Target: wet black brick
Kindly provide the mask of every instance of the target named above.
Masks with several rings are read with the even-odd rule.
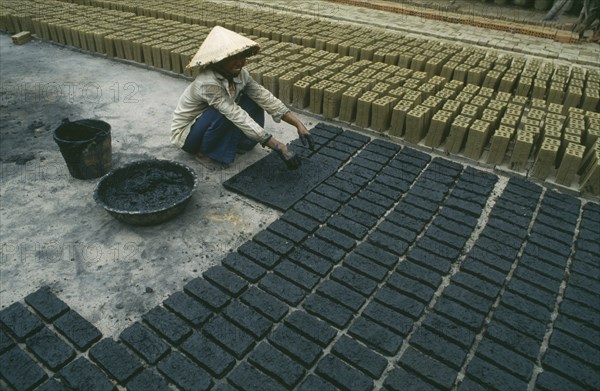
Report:
[[[534,339],[541,342],[545,332],[546,324],[540,322],[500,304],[496,311],[492,320],[500,321],[506,325],[528,335]]]
[[[272,322],[267,319],[251,308],[237,301],[232,301],[223,311],[223,315],[238,326],[258,339],[264,337],[270,329]]]
[[[192,324],[195,328],[201,326],[212,314],[211,310],[196,300],[183,292],[176,292],[163,302],[163,305]]]
[[[448,208],[442,207],[438,216],[442,216],[447,218],[457,223],[464,225],[473,229],[476,227],[478,219],[475,217],[455,209]]]
[[[535,385],[535,390],[548,391],[563,390],[580,391],[584,391],[584,388],[577,384],[571,381],[551,370],[546,369],[537,377]]]
[[[331,274],[331,278],[366,296],[370,296],[377,287],[377,283],[371,279],[350,269],[346,267],[340,267],[333,270]]]
[[[405,260],[398,265],[397,270],[400,273],[416,280],[420,281],[433,287],[437,289],[441,282],[441,276],[437,273],[431,270],[418,265],[412,262]]]
[[[482,231],[481,236],[489,238],[501,242],[506,245],[518,251],[521,248],[523,241],[522,239],[514,236],[503,231],[496,229],[492,227],[487,227]]]
[[[343,328],[349,323],[353,316],[353,312],[348,309],[325,297],[317,294],[312,294],[304,301],[303,306],[306,311],[327,321],[339,328]]]
[[[485,318],[484,314],[479,313],[445,297],[441,297],[436,303],[434,310],[462,325],[475,331],[479,330],[482,326]]]
[[[580,213],[575,213],[567,212],[557,208],[553,207],[547,207],[543,203],[539,213],[544,217],[548,217],[552,219],[552,224],[547,224],[551,226],[558,225],[558,226],[554,228],[559,228],[560,224],[554,224],[556,220],[561,221],[568,226],[572,226],[576,224]]]
[[[315,372],[343,389],[350,389],[358,391],[367,391],[373,389],[373,380],[372,380],[358,370],[350,366],[333,355],[328,355],[319,361]]]
[[[527,229],[502,219],[498,218],[490,218],[486,227],[491,227],[501,231],[505,233],[508,233],[524,241],[528,233]]]
[[[410,340],[410,344],[418,348],[429,355],[456,370],[460,370],[461,367],[467,355],[468,351],[458,345],[423,327],[419,327],[412,336]]]
[[[382,232],[390,236],[395,237],[407,243],[412,243],[416,238],[418,232],[413,232],[415,231],[400,226],[393,223],[388,220],[382,222],[378,225],[377,230]]]
[[[507,223],[515,226],[522,230],[526,230],[528,228],[531,221],[531,215],[522,215],[506,209],[493,207],[492,211],[489,216],[490,220],[495,219],[499,219]]]
[[[480,261],[493,268],[497,270],[506,274],[509,272],[512,267],[512,262],[505,259],[501,257],[496,254],[489,252],[484,248],[480,246],[476,243],[474,247],[470,250],[468,254],[468,258]]]
[[[461,178],[462,180],[466,180],[473,183],[476,183],[487,186],[493,186],[498,179],[498,175],[488,173],[474,168],[469,166],[465,168]]]
[[[50,291],[49,287],[43,287],[25,297],[25,302],[33,308],[45,321],[50,322],[66,312],[69,308],[66,304]]]
[[[16,346],[0,355],[0,376],[11,386],[18,390],[29,390],[42,383],[47,377],[46,373],[26,354]]]
[[[542,189],[541,187],[535,184],[530,182],[523,178],[515,177],[511,177],[506,187],[507,190],[514,192],[518,194],[535,196],[536,194],[537,196],[541,195]]]
[[[574,214],[578,214],[581,206],[581,202],[575,197],[559,193],[553,190],[549,190],[544,194],[543,203],[562,210]]]
[[[482,247],[487,251],[495,254],[503,258],[508,261],[513,262],[518,253],[518,250],[506,245],[499,241],[490,238],[484,237],[480,237],[477,241],[478,246]]]
[[[203,328],[203,332],[229,351],[236,357],[240,359],[251,349],[254,344],[254,340],[251,335],[250,335],[221,316],[217,316],[209,321]]]
[[[597,261],[597,257],[593,254],[579,250],[575,252],[574,259],[578,262],[582,262],[586,263],[595,267],[598,267]]]
[[[54,371],[58,370],[75,357],[75,351],[52,331],[46,327],[44,327],[37,333],[26,340],[27,347],[31,350],[42,363],[49,368]]]
[[[592,241],[592,242],[597,239],[600,234],[599,230],[595,227],[588,227],[587,224],[582,221],[577,238],[579,239],[577,240],[583,240]]]
[[[600,328],[600,315],[597,311],[591,310],[587,307],[576,302],[571,300],[564,300],[561,304],[559,309],[559,313],[568,315],[570,317],[578,320],[591,326],[595,328]]]
[[[316,231],[315,235],[320,238],[339,247],[348,252],[356,246],[356,241],[346,235],[326,226],[323,226]]]
[[[49,379],[40,386],[36,388],[36,391],[67,391],[67,389],[65,385],[57,380],[56,378],[53,378]]]
[[[524,253],[521,258],[519,264],[519,269],[528,269],[537,274],[548,278],[555,281],[562,281],[564,276],[565,272],[564,268],[560,268],[552,265],[541,260],[539,257],[533,256],[530,254]],[[523,273],[526,271],[519,271]]]
[[[392,287],[414,298],[419,300],[424,303],[428,303],[431,299],[435,291],[433,288],[418,281],[398,273],[394,272],[395,273],[391,274],[387,281],[387,285]]]
[[[405,193],[410,189],[411,181],[384,174],[380,174],[374,179],[374,183],[378,184],[382,184],[401,193]],[[376,191],[378,190],[373,190]]]
[[[241,296],[242,301],[268,318],[273,321],[279,321],[288,313],[288,306],[270,294],[263,291],[256,287],[252,287]]]
[[[486,336],[504,345],[508,348],[527,357],[530,361],[535,361],[537,358],[541,344],[540,342],[510,327],[506,326],[499,322],[492,321],[488,326]]]
[[[399,238],[388,235],[383,232],[379,230],[377,230],[370,234],[367,240],[374,245],[382,248],[399,256],[403,255],[408,249],[411,243],[405,241]]]
[[[298,388],[298,391],[336,391],[339,389],[333,385],[329,382],[315,375],[311,374],[305,380]]]
[[[377,152],[386,156],[390,157],[395,155],[401,148],[400,146],[392,142],[379,139],[374,139],[365,149]]]
[[[346,138],[343,138],[344,142],[336,140],[331,141],[327,146],[328,147],[335,149],[339,151],[345,152],[352,155],[358,151],[358,145],[352,145],[353,143],[352,141]]]
[[[362,225],[368,228],[372,228],[378,222],[379,218],[376,216],[364,212],[348,205],[346,205],[340,209],[340,214],[345,217]]]
[[[378,193],[374,192],[367,188],[362,191],[358,194],[358,198],[365,200],[371,203],[383,208],[387,210],[395,204],[396,200],[382,195]]]
[[[573,261],[571,265],[571,273],[576,273],[584,275],[592,279],[600,280],[600,265],[588,263],[580,259],[578,251],[576,252],[573,258]]]
[[[490,339],[484,338],[479,345],[476,352],[477,356],[484,358],[509,372],[513,375],[520,378],[525,381],[528,381],[534,368],[534,362],[515,352],[506,348]]]
[[[235,360],[233,356],[226,352],[226,351],[203,335],[195,332],[181,345],[181,349],[195,361],[210,372],[214,377],[221,378],[235,365]]]
[[[130,380],[127,384],[127,391],[146,391],[151,389],[154,391],[168,391],[172,390],[169,385],[167,381],[160,375],[153,370],[149,369],[144,369],[143,371]]]
[[[524,252],[525,254],[529,254],[536,257],[541,260],[553,266],[563,269],[565,268],[567,262],[567,258],[547,250],[533,243],[529,242],[525,247]]]
[[[298,286],[274,274],[270,273],[260,280],[259,286],[279,299],[282,300],[291,305],[298,305],[305,295],[305,292]]]
[[[543,357],[542,364],[544,368],[549,367],[573,381],[589,389],[600,389],[600,378],[597,371],[582,361],[576,360],[565,354],[553,349],[549,349]]]
[[[72,362],[60,371],[59,375],[62,379],[71,389],[84,390],[88,390],[92,389],[101,391],[104,390],[111,391],[117,389],[109,380],[99,368],[83,357],[80,357]]]
[[[587,306],[591,309],[600,312],[600,297],[597,292],[595,294],[586,290],[577,287],[573,285],[569,285],[565,292],[565,298]]]
[[[493,301],[477,294],[470,290],[462,287],[458,285],[450,285],[444,290],[443,295],[452,299],[466,306],[479,312],[484,315],[486,315],[492,307]]]
[[[433,159],[427,169],[430,169],[443,174],[451,176],[456,177],[463,171],[463,166],[457,163],[451,161],[447,159],[437,157]]]
[[[299,247],[297,247],[288,255],[289,259],[298,265],[308,269],[322,277],[329,273],[333,265],[330,261],[326,260],[315,254]]]
[[[129,352],[125,347],[111,339],[107,338],[102,340],[90,349],[89,356],[95,362],[111,376],[121,384],[125,383],[129,379],[142,368],[142,364],[139,359]]]
[[[102,335],[98,329],[73,310],[70,310],[54,321],[55,328],[80,350],[83,351],[87,350],[92,344],[100,339]]]
[[[378,323],[397,334],[406,337],[414,323],[414,319],[404,315],[376,301],[371,301],[366,307],[363,313],[363,315]],[[379,343],[385,344],[384,340]]]
[[[43,327],[43,324],[40,319],[20,303],[16,302],[0,311],[0,322],[16,337],[18,341],[22,341],[27,337],[32,335]]]
[[[358,188],[363,188],[372,180],[369,178],[365,178],[345,171],[341,171],[337,173],[332,177],[338,180],[347,181],[354,185],[360,187]]]
[[[564,221],[556,217],[555,213],[551,211],[545,212],[547,211],[540,211],[536,218],[536,222],[544,224],[558,230],[562,231],[567,234],[572,233],[575,227],[576,221]]]
[[[388,208],[377,205],[366,200],[361,198],[354,198],[347,204],[352,207],[360,210],[366,213],[374,216],[380,218],[385,214]]]
[[[285,260],[276,267],[274,271],[279,275],[291,281],[307,290],[311,290],[320,280],[319,276],[295,264],[288,260]]]
[[[270,269],[276,265],[280,261],[281,257],[277,254],[266,247],[261,245],[254,241],[250,240],[243,244],[238,248],[238,252],[244,256],[249,258],[257,263],[266,269]]]
[[[424,153],[412,148],[404,148],[400,153],[398,156],[406,157],[409,158],[414,161],[417,162],[423,166],[428,162],[432,159],[431,158],[428,154]]]
[[[576,250],[579,251],[584,251],[593,254],[597,256],[600,256],[600,245],[596,242],[580,239],[576,241]]]
[[[245,391],[260,391],[265,390],[282,391],[286,389],[273,379],[247,363],[243,362],[235,368],[235,370],[229,375],[228,380],[237,387]]]
[[[181,389],[187,391],[201,391],[210,389],[213,383],[210,375],[186,357],[178,352],[172,352],[159,363],[157,367],[160,372],[168,379],[175,384]]]
[[[311,367],[322,353],[322,348],[288,327],[284,325],[280,325],[268,338],[269,341],[287,354],[298,360],[307,368]]]
[[[331,158],[340,162],[346,162],[351,157],[353,153],[341,151],[338,149],[333,148],[328,146],[327,146],[320,149],[319,153]]]
[[[501,286],[504,284],[506,277],[506,273],[504,273],[492,268],[485,263],[473,258],[467,257],[461,266],[461,270],[472,274],[480,278]]]
[[[438,208],[438,204],[434,202],[424,199],[418,195],[414,195],[411,191],[403,198],[402,203],[407,203],[422,209],[433,214]]]
[[[281,217],[281,219],[303,230],[308,233],[314,232],[320,223],[316,220],[300,213],[294,210],[287,210]]]
[[[473,202],[467,201],[452,197],[449,197],[444,204],[444,206],[464,212],[478,218],[482,211],[482,207]]]
[[[382,164],[362,157],[362,152],[359,156],[354,158],[344,169],[345,172],[349,172],[366,178],[372,178],[385,166]]]
[[[386,184],[378,182],[374,182],[369,185],[368,189],[373,192],[377,194],[381,195],[395,202],[399,200],[403,193],[401,190],[395,189],[391,187]]]
[[[386,390],[395,391],[403,391],[407,390],[422,391],[436,391],[440,389],[427,382],[419,376],[400,367],[395,367],[389,374],[385,380],[384,386]]]
[[[451,282],[456,283],[466,288],[473,290],[477,293],[492,300],[496,298],[500,291],[501,287],[486,281],[471,274],[463,272],[459,272],[452,277]]]
[[[507,200],[500,196],[496,201],[493,208],[499,208],[504,209],[508,211],[512,214],[516,214],[520,216],[527,217],[531,217],[533,213],[533,208],[518,205],[511,202]]]
[[[372,260],[361,255],[357,253],[352,253],[348,255],[344,261],[344,265],[375,280],[380,282],[384,279],[388,272],[387,268],[380,266]]]
[[[404,202],[400,202],[394,210],[395,211],[413,218],[420,221],[424,222],[428,222],[432,218],[433,214],[427,211],[420,208],[417,208]]]
[[[356,195],[361,189],[361,186],[353,183],[351,181],[345,180],[337,177],[328,178],[324,183],[335,188],[343,191],[352,195]],[[322,194],[327,196],[327,194],[320,193]]]
[[[423,167],[416,166],[412,164],[404,162],[401,162],[395,159],[392,159],[385,168],[381,171],[379,175],[390,176],[408,183],[412,183],[420,173]]]
[[[254,236],[253,240],[261,244],[276,253],[280,255],[284,255],[288,253],[292,250],[294,246],[293,242],[268,230],[263,230]]]
[[[236,388],[235,388],[231,385],[228,383],[221,383],[212,389],[215,391],[236,391]]]
[[[507,201],[517,206],[525,207],[530,210],[534,210],[537,204],[538,200],[536,197],[523,196],[510,191],[503,192],[502,197],[503,201]]]
[[[344,203],[348,201],[352,198],[352,194],[326,184],[322,184],[317,187],[314,190],[315,193],[320,194],[328,198],[341,203]]]
[[[301,334],[317,343],[323,347],[325,347],[333,340],[336,335],[336,331],[326,323],[315,317],[301,310],[293,311],[285,320],[285,323],[289,326],[293,328]]]
[[[518,390],[523,390],[527,389],[527,382],[519,379],[508,372],[476,356],[469,364],[467,368],[466,375],[479,383],[483,384],[487,388],[495,389]]]
[[[430,227],[424,236],[419,240],[418,245],[421,248],[439,257],[452,261],[456,260],[460,255],[460,251],[466,241],[465,239],[447,232],[436,227]]]
[[[328,225],[343,233],[348,235],[355,239],[360,240],[366,236],[368,232],[368,228],[360,224],[345,217],[340,215],[337,215],[328,220]]]
[[[312,203],[305,200],[302,200],[294,205],[294,210],[308,217],[318,221],[319,223],[323,223],[331,216],[332,212],[318,205]]]
[[[175,345],[179,344],[184,339],[191,334],[192,330],[185,322],[175,315],[162,307],[157,306],[142,316],[142,319],[157,333],[171,343]]]
[[[568,234],[558,230],[552,228],[540,223],[533,225],[531,233],[539,234],[544,236],[555,240],[565,245],[570,246],[573,240],[573,233]],[[576,246],[577,245],[580,241],[576,242]]]
[[[479,195],[487,198],[491,192],[493,188],[492,186],[476,184],[459,178],[455,186],[454,191],[459,190],[463,191],[467,193]]]
[[[542,290],[517,276],[513,276],[507,287],[508,289],[521,295],[526,297],[531,300],[539,303],[543,305],[549,309],[554,308],[556,297],[558,292],[550,292],[546,290]]]
[[[431,186],[435,189],[441,185],[448,187],[454,183],[455,179],[451,176],[445,175],[429,169],[427,169],[419,178],[420,183],[425,181],[430,182],[435,185]]]
[[[342,249],[327,242],[321,239],[315,237],[311,237],[303,243],[303,247],[311,251],[316,254],[321,256],[329,260],[334,263],[338,262],[345,256],[346,252]]]
[[[590,292],[597,292],[598,281],[592,278],[588,278],[584,275],[577,273],[572,273],[569,278],[569,284],[578,288],[586,290]]]
[[[381,265],[385,266],[389,268],[396,264],[398,260],[397,256],[393,254],[375,246],[367,242],[363,242],[356,248],[356,252],[364,256],[373,260]]]
[[[141,356],[150,364],[155,364],[170,351],[170,347],[153,332],[138,322],[136,322],[127,328],[120,334],[120,338],[124,343]]]
[[[304,198],[308,201],[312,203],[320,206],[332,212],[336,211],[340,208],[341,204],[340,202],[331,199],[314,192],[311,192]]]
[[[450,389],[452,386],[457,375],[457,371],[409,346],[400,359],[399,363],[404,366],[419,374],[429,381],[444,389]]]
[[[571,249],[569,245],[564,245],[559,242],[541,235],[532,233],[529,237],[529,242],[536,244],[543,248],[547,249],[547,250],[566,258],[570,255]]]
[[[361,316],[354,321],[348,330],[349,334],[365,343],[368,346],[381,352],[388,355],[393,355],[397,353],[402,343],[402,337],[386,328]]]
[[[390,158],[390,156],[385,156],[378,153],[377,153],[367,146],[365,149],[360,152],[359,157],[365,159],[384,165],[385,165]]]
[[[282,220],[277,220],[272,224],[267,227],[268,230],[277,234],[297,244],[304,240],[309,234],[299,228],[294,227],[293,225]]]
[[[314,128],[310,130],[311,134],[313,132],[318,135],[324,136],[327,138],[332,138],[336,135],[348,133],[354,133],[349,131],[345,131],[340,127],[335,126],[327,124],[321,122],[316,124]],[[329,135],[326,134],[329,133]],[[362,136],[365,137],[367,136]]]
[[[422,324],[423,326],[445,338],[450,340],[466,349],[470,349],[475,339],[476,333],[473,331],[435,312],[429,312]]]
[[[519,264],[515,271],[514,275],[520,279],[525,281],[530,284],[534,285],[538,288],[542,288],[552,294],[552,296],[558,292],[562,279],[554,278],[550,278],[543,275],[534,270],[523,266]],[[544,299],[542,304],[548,305],[548,309],[553,307],[553,302],[552,298],[547,299],[549,300]],[[563,272],[564,275],[564,269]]]
[[[449,232],[465,240],[469,238],[473,232],[473,228],[464,224],[456,222],[443,216],[437,216],[432,223],[434,227],[437,227],[447,232]]]
[[[365,298],[357,292],[338,283],[332,280],[325,280],[317,289],[318,293],[354,311],[358,311],[362,306],[364,304]]]
[[[428,200],[437,204],[444,200],[448,192],[447,188],[441,189],[432,189],[422,186],[418,181],[413,187],[410,192],[414,196]]]
[[[261,266],[257,264],[248,258],[238,253],[229,253],[222,261],[223,265],[244,278],[253,283],[257,282],[267,271]],[[279,220],[279,222],[284,223],[283,221]]]
[[[305,372],[304,368],[280,351],[266,342],[263,342],[256,347],[248,357],[249,362],[261,369],[267,374],[283,383],[290,389],[294,387],[300,380],[303,376]]]
[[[385,222],[389,222],[399,227],[405,228],[411,231],[416,235],[420,233],[425,227],[427,223],[425,221],[419,220],[409,216],[402,212],[393,211],[385,217]]]
[[[596,368],[600,367],[600,356],[597,350],[579,339],[572,337],[568,334],[556,328],[552,333],[549,343],[550,349],[557,349],[569,355],[576,360],[580,360]]]
[[[0,329],[0,354],[4,352],[13,346],[14,346],[15,343],[10,336]]]
[[[374,298],[381,303],[416,320],[422,313],[425,307],[423,303],[386,286],[384,286],[378,290]]]
[[[184,288],[185,292],[199,300],[213,309],[221,309],[230,301],[230,297],[207,281],[201,278],[195,278],[185,285]]]

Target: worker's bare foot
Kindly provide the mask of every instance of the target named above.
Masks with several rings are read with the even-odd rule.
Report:
[[[227,167],[227,165],[225,164],[212,159],[210,157],[203,155],[199,153],[195,153],[195,160],[199,162],[201,165],[210,170],[219,170]]]

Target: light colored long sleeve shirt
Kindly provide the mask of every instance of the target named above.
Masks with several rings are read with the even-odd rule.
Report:
[[[284,104],[266,89],[252,79],[248,71],[243,68],[239,75],[233,79],[235,89],[230,90],[228,80],[220,74],[209,68],[202,71],[186,89],[181,96],[174,112],[171,128],[171,142],[181,148],[184,144],[194,122],[210,107],[215,108],[240,129],[247,137],[260,143],[267,140],[269,134],[257,123],[236,103],[242,92],[265,110],[276,122],[280,122],[282,118],[289,110]]]

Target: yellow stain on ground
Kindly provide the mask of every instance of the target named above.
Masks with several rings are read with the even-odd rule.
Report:
[[[235,214],[210,214],[205,217],[210,221],[221,222],[231,222],[236,224],[241,223],[241,219],[242,220],[240,216]]]

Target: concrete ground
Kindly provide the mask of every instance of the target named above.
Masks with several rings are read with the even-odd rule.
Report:
[[[175,292],[181,292],[185,286],[237,248],[280,217],[280,213],[244,197],[225,190],[221,183],[268,153],[260,148],[237,158],[235,164],[226,170],[207,170],[188,155],[169,145],[169,127],[172,110],[188,81],[174,76],[36,40],[22,46],[13,46],[8,35],[0,34],[0,185],[0,232],[2,248],[0,266],[0,309],[4,309],[43,286],[48,286],[55,295],[100,330],[103,336],[117,339],[125,329]],[[155,227],[132,227],[119,223],[93,202],[92,193],[98,180],[81,181],[70,177],[51,132],[65,119],[100,118],[112,125],[113,167],[144,158],[173,159],[192,166],[202,181],[184,215]],[[420,36],[458,40],[470,45],[492,46],[504,51],[514,49],[531,56],[544,56],[550,49],[558,61],[588,63],[599,57],[598,44],[569,45],[515,34],[484,33],[482,29],[444,24],[431,28],[427,21],[323,2],[278,0],[245,3],[291,10],[295,7],[309,7],[321,17],[407,31]],[[438,300],[454,276],[462,272],[456,263],[436,288],[436,299],[428,303],[427,311],[415,319],[414,326],[393,349],[401,350],[382,361],[385,375],[374,382],[375,386],[399,387],[399,374],[393,360],[403,354],[403,362],[415,373],[421,367],[434,368],[426,384],[452,388],[439,377],[447,367],[427,367],[422,354],[406,341],[410,336],[421,349],[435,339],[417,343],[417,330],[430,313],[453,315],[452,300]],[[514,352],[494,351],[495,343],[478,331],[476,343],[465,348],[471,367],[454,368],[463,387],[476,387],[471,379],[496,371],[489,368],[490,355],[505,354],[519,386],[530,373],[536,374],[523,389],[534,389],[536,377],[544,370],[536,351],[524,365]],[[564,352],[569,336],[553,345],[550,338],[556,319],[562,320],[558,305],[564,300],[566,283],[560,280],[551,303],[540,316],[538,304],[532,304],[532,313],[547,320],[550,329],[535,330],[539,351]],[[322,376],[342,388],[358,370],[348,370],[342,360],[333,358],[310,370],[303,379],[315,387]],[[491,186],[483,175],[481,186],[490,185],[493,191],[480,208],[481,216],[462,254],[471,249],[489,220],[488,213],[507,186],[508,178],[501,176]],[[549,375],[541,378],[540,389],[552,389],[552,380],[564,379],[564,371],[577,370],[577,360],[564,360],[566,370],[559,365],[561,354],[550,356]],[[344,325],[344,337],[336,336],[337,356],[353,363],[351,343],[342,343],[348,333],[369,346],[367,332],[356,323],[352,332]],[[267,128],[283,141],[295,139],[291,126],[276,124],[268,118]],[[229,381],[237,386],[241,379],[258,380],[245,360]],[[302,303],[309,312],[332,323],[326,307],[313,300]],[[597,384],[597,356],[589,355],[593,372],[583,370],[584,384]],[[512,192],[523,192],[524,203],[535,202],[536,190],[515,184]],[[490,310],[476,322],[488,324],[503,301],[488,302]],[[598,327],[595,309],[590,316],[576,313],[573,317]],[[505,295],[505,308],[517,308],[521,295]],[[569,197],[582,221],[583,206],[593,204]],[[298,114],[309,128],[321,121],[317,117]],[[504,310],[504,316],[517,322],[528,322],[512,310]],[[504,276],[509,281],[518,269],[514,262]],[[463,282],[453,293],[476,289]],[[360,367],[358,385],[371,369]],[[486,277],[485,265],[469,273]],[[574,265],[571,253],[562,269]],[[530,217],[534,220],[542,206],[537,206]],[[591,222],[595,222],[594,206],[590,207]],[[364,306],[355,314],[363,320]],[[373,323],[374,311],[364,322]],[[394,345],[397,335],[388,340]],[[338,374],[349,373],[347,380]],[[325,349],[328,358],[332,348]],[[577,237],[571,236],[573,247]]]

